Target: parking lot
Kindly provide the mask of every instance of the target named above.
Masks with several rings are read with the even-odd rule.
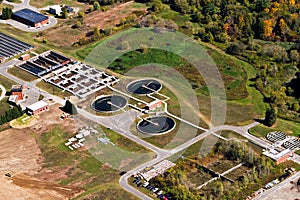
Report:
[[[149,183],[148,181],[142,180],[142,178],[138,176],[134,178],[133,183],[134,184],[138,187],[142,187],[149,191],[152,195],[156,196],[157,199],[165,200],[172,199],[172,195],[163,191],[157,187],[153,184]]]

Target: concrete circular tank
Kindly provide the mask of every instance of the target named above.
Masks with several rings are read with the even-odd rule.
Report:
[[[145,134],[152,135],[158,135],[165,134],[171,131],[175,128],[176,124],[176,122],[171,118],[167,116],[152,116],[143,119],[138,122],[137,127],[138,131],[139,131]]]
[[[134,81],[128,84],[126,88],[127,91],[132,94],[143,95],[151,94],[155,92],[160,90],[162,88],[162,84],[158,81],[154,79],[143,79],[135,81]]]
[[[98,112],[107,112],[105,113],[117,111],[124,108],[127,104],[127,102],[126,98],[123,97],[118,95],[111,95],[107,96],[104,96],[97,98],[93,101],[91,105],[92,109],[93,109]]]

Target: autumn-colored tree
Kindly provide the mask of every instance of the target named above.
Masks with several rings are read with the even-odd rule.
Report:
[[[271,20],[264,20],[264,37],[266,38],[270,38],[272,35],[273,30],[273,26]]]

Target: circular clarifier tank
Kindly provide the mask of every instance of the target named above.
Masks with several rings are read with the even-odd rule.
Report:
[[[162,84],[158,81],[154,79],[142,79],[140,80],[134,81],[128,84],[126,88],[127,91],[132,94],[143,95],[151,94],[158,91],[162,88]]]
[[[171,118],[167,116],[152,116],[143,119],[138,122],[137,127],[138,131],[139,131],[145,134],[152,135],[158,135],[165,134],[171,131],[175,128],[176,124],[176,122]]]
[[[126,98],[123,97],[118,95],[112,95],[108,96],[104,96],[97,98],[92,102],[91,106],[95,111],[100,112],[114,112],[122,109],[127,105],[127,101]]]

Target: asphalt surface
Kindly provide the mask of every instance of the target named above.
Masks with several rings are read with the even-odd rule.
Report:
[[[31,82],[26,82],[8,73],[7,74],[7,70],[20,62],[19,60],[15,59],[14,59],[0,65],[0,74],[12,80],[18,84],[25,84],[29,89],[25,91],[25,95],[26,93],[28,96],[28,98],[23,102],[21,104],[22,107],[25,107],[34,103],[37,102],[38,99],[40,95],[44,95],[44,99],[52,99],[61,104],[64,105],[65,100],[62,99],[56,96],[52,95],[45,91],[41,89],[36,87],[36,83],[40,81],[40,79],[35,80]]]

